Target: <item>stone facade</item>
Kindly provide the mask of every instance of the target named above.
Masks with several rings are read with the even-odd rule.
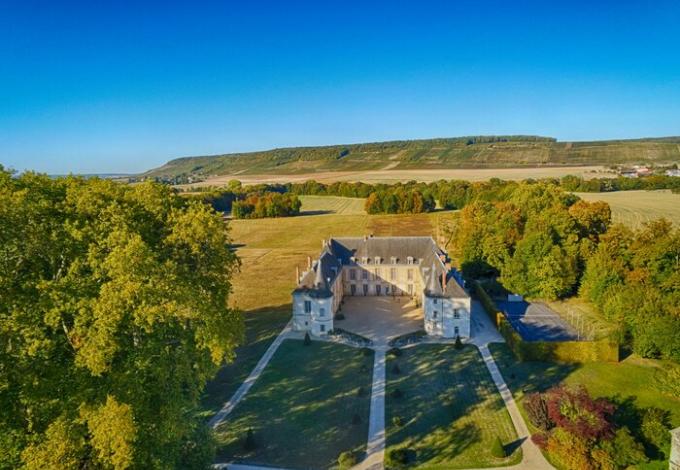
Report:
[[[317,260],[308,264],[308,269],[299,277],[297,286],[293,292],[293,326],[296,331],[307,331],[314,335],[324,335],[333,329],[333,318],[339,307],[344,296],[407,296],[420,301],[424,316],[424,330],[429,334],[447,338],[470,337],[470,298],[447,261],[446,255],[430,237],[364,237],[360,238],[332,238],[323,242],[321,254]]]

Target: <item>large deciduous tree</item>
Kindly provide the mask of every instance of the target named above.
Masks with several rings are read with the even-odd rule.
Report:
[[[178,198],[169,188],[152,183],[129,186],[99,179],[55,178],[28,173],[16,178],[0,168],[0,468],[181,468],[205,466],[210,463],[210,435],[196,415],[197,402],[204,385],[222,361],[231,358],[244,330],[240,313],[228,307],[232,275],[238,265],[222,220],[207,205]]]

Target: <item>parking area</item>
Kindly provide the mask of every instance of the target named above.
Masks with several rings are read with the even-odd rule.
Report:
[[[497,306],[506,316],[515,329],[522,337],[525,341],[562,341],[577,340],[578,336],[577,331],[554,311],[544,304],[540,303],[497,301]]]
[[[414,301],[407,297],[375,296],[345,296],[343,305],[340,311],[345,316],[345,320],[335,320],[334,326],[359,334],[372,340],[377,344],[386,344],[389,339],[407,333],[424,329],[422,308],[416,305]]]

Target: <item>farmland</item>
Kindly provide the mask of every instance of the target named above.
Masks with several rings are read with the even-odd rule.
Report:
[[[559,142],[552,138],[531,136],[478,136],[338,145],[284,148],[247,153],[178,158],[143,175],[160,177],[197,176],[204,178],[209,176],[282,175],[296,175],[325,172],[355,172],[397,170],[409,172],[415,170],[525,168],[645,163],[677,162],[680,158],[680,138],[670,138],[584,142]]]
[[[624,191],[608,193],[575,193],[581,198],[588,201],[605,201],[610,205],[614,222],[625,224],[633,228],[638,228],[646,222],[663,217],[680,226],[680,195],[674,194],[667,190],[658,191]]]
[[[366,213],[364,209],[365,199],[361,198],[318,196],[299,196],[302,203],[301,212],[303,215],[326,214],[349,215],[365,215]]]

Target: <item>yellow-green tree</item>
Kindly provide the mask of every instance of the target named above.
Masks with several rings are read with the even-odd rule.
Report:
[[[230,250],[228,234],[220,217],[206,205],[177,197],[169,188],[157,184],[122,185],[100,179],[54,178],[28,173],[16,178],[0,167],[0,468],[186,468],[207,466],[211,461],[210,434],[196,417],[197,400],[204,386],[222,361],[230,359],[244,332],[240,313],[228,307],[232,276],[239,262]]]

